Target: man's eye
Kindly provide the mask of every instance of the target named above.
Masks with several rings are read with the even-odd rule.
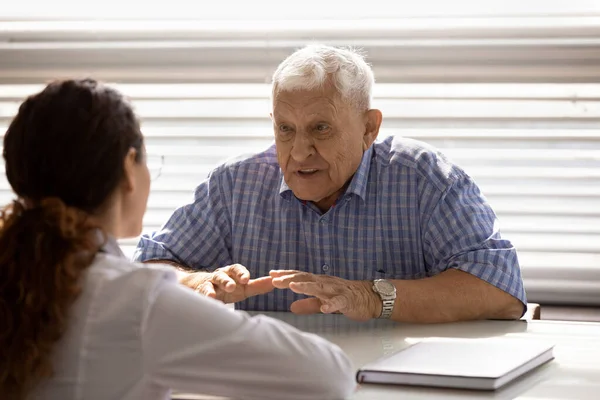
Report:
[[[285,133],[290,132],[291,130],[291,128],[289,126],[285,125],[280,125],[279,127],[279,131]]]
[[[319,124],[316,126],[316,130],[320,132],[325,132],[329,130],[329,125],[325,124]]]

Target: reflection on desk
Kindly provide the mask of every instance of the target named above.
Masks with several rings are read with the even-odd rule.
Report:
[[[495,392],[487,392],[363,384],[352,398],[353,400],[430,399],[508,399],[520,398],[535,399],[599,399],[600,389],[600,323],[589,323],[542,321],[477,321],[446,324],[424,325],[404,324],[383,320],[373,320],[365,322],[354,322],[341,315],[317,315],[300,316],[289,313],[263,313],[269,316],[282,320],[304,331],[318,334],[337,344],[346,352],[357,368],[382,356],[402,349],[423,338],[432,337],[467,338],[481,338],[506,336],[523,338],[534,341],[542,341],[555,344],[555,360]],[[220,398],[183,394],[174,394],[172,399],[211,400]]]

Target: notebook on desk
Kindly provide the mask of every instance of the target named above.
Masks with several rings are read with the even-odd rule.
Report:
[[[357,373],[357,382],[362,383],[378,383],[483,390],[495,390],[532,370],[553,359],[553,345],[526,340],[504,338],[500,339],[440,339],[423,340],[407,348],[362,367]]]

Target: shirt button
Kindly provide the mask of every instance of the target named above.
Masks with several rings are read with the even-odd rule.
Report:
[[[324,217],[325,218],[321,218],[320,222],[322,223],[326,223],[328,222],[328,218]]]
[[[328,271],[330,267],[329,266],[328,264],[323,264],[322,266],[322,270],[326,272]]]

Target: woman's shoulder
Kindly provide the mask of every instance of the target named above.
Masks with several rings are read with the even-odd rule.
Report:
[[[94,260],[89,271],[91,275],[97,276],[107,280],[126,279],[140,279],[156,277],[166,279],[171,279],[176,280],[176,274],[172,267],[165,264],[146,264],[130,261],[123,257],[105,253],[99,253]]]
[[[134,303],[138,303],[140,299],[144,303],[151,302],[153,296],[162,286],[177,283],[177,276],[173,268],[166,265],[156,264],[144,264],[132,262],[125,258],[110,254],[99,253],[90,267],[85,279],[85,287],[89,294],[96,293],[96,295],[102,297],[105,302],[124,301],[130,300]]]

